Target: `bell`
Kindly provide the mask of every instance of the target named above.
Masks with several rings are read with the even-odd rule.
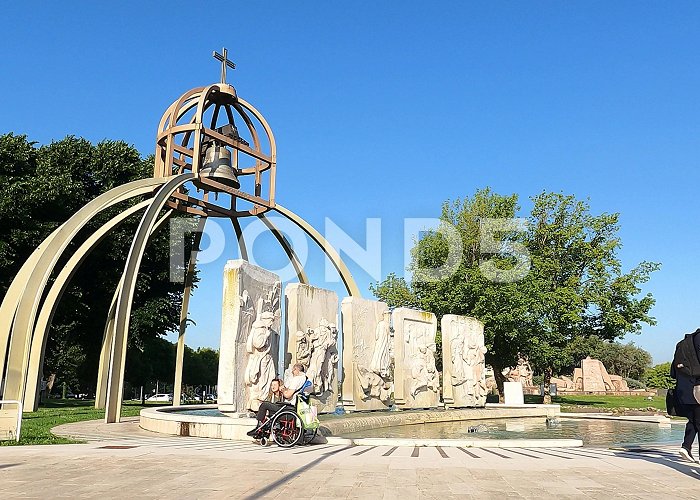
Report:
[[[208,177],[212,179],[235,189],[240,188],[240,183],[232,167],[231,152],[225,147],[211,142],[205,151],[203,164],[199,175],[203,177]]]

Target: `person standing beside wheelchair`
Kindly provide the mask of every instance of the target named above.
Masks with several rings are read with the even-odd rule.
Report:
[[[695,332],[688,334],[677,344],[670,372],[671,377],[676,380],[676,387],[672,394],[671,399],[677,415],[687,417],[688,421],[686,425],[683,443],[679,451],[680,456],[689,461],[700,462],[692,457],[692,445],[700,431],[700,327]]]

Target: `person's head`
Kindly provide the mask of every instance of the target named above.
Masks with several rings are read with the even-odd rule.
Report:
[[[292,370],[292,374],[296,376],[301,374],[304,373],[305,369],[304,364],[303,366],[301,363],[297,363],[293,365]]]
[[[282,387],[282,381],[278,378],[276,378],[272,380],[270,388],[271,388],[271,391],[275,393],[280,391],[281,385]]]

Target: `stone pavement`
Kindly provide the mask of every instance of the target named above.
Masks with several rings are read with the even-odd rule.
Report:
[[[77,445],[0,447],[0,498],[208,498],[398,498],[405,500],[416,498],[568,498],[700,498],[700,465],[682,462],[677,456],[675,446],[653,447],[631,451],[596,448],[523,448],[513,449],[369,446],[319,445],[283,449],[272,446],[264,448],[252,443],[185,437],[164,437],[141,430],[134,421],[107,426],[93,423],[68,424],[57,432],[83,436],[89,443]]]

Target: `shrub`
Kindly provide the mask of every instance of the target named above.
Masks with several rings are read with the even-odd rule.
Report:
[[[630,390],[642,389],[646,389],[646,385],[642,382],[638,380],[631,378],[624,378]]]
[[[670,362],[666,362],[655,366],[646,370],[642,378],[648,387],[659,388],[671,388],[675,387],[675,380],[670,377]]]

